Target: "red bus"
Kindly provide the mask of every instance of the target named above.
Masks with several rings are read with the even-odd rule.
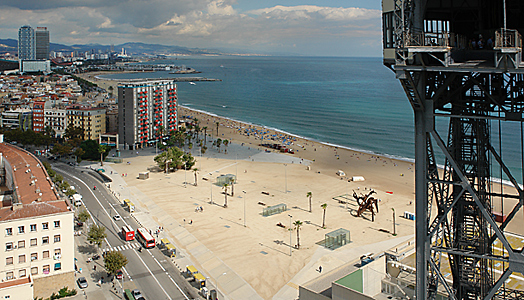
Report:
[[[155,247],[155,240],[152,236],[147,229],[143,228],[138,228],[136,232],[137,232],[136,237],[138,241],[142,243],[142,245],[146,248],[151,248]]]
[[[123,236],[125,241],[130,241],[135,239],[135,233],[133,229],[129,226],[126,225],[122,227],[122,236]]]

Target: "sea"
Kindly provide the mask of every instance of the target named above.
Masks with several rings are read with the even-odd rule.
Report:
[[[177,83],[179,104],[194,109],[232,119],[262,126],[336,146],[410,161],[414,161],[414,114],[405,94],[394,73],[383,65],[381,58],[323,57],[227,56],[181,56],[171,60],[150,61],[146,64],[171,64],[192,68],[203,73],[189,75],[171,74],[167,71],[103,75],[104,78],[121,79],[189,77],[203,77],[217,79],[222,81],[181,82]],[[493,144],[518,182],[522,184],[523,173],[522,131],[521,124],[517,122],[499,125],[499,121],[491,121],[490,127],[494,133]],[[447,142],[448,119],[437,118],[436,126],[443,140]],[[508,180],[492,158],[493,174],[499,179]],[[444,165],[444,156],[437,149],[436,153],[439,164]]]

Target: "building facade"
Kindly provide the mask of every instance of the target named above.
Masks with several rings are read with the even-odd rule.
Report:
[[[173,80],[156,80],[154,81],[139,81],[122,83],[118,88],[119,136],[121,145],[124,149],[144,147],[153,142],[161,136],[177,129],[178,115],[178,105],[176,85]]]
[[[44,128],[49,127],[55,131],[56,137],[60,138],[64,136],[65,130],[67,127],[67,113],[66,109],[53,108],[48,100],[44,109]]]
[[[1,124],[3,128],[12,129],[20,129],[24,131],[32,128],[32,113],[31,109],[19,108],[20,109],[5,111],[1,113]]]
[[[32,126],[33,131],[38,132],[43,132],[44,130],[44,123],[45,125],[44,116],[44,109],[45,101],[36,101],[34,102],[33,103],[33,112],[32,110],[33,117]]]
[[[35,56],[36,60],[48,60],[49,58],[50,46],[49,32],[46,27],[37,27],[36,31],[35,32]]]
[[[99,140],[100,135],[106,132],[106,123],[105,108],[94,108],[78,105],[76,105],[67,107],[67,124],[82,128],[84,131],[84,140]]]
[[[35,38],[34,29],[27,25],[26,25],[19,28],[18,51],[18,57],[20,61],[25,60],[35,60],[36,56],[36,51]]]
[[[54,186],[41,162],[29,152],[2,142],[0,137],[0,167],[1,171],[0,184],[3,192],[0,196],[0,232],[2,247],[0,251],[0,277],[3,281],[0,285],[0,299],[31,299],[49,296],[65,286],[74,287],[74,213],[69,202],[59,197]]]

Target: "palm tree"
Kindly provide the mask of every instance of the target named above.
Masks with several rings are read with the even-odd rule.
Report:
[[[204,134],[204,145],[206,144],[207,140],[207,126],[205,126],[204,128],[203,126]]]
[[[227,153],[227,147],[229,143],[229,140],[225,139],[224,141],[223,139],[223,143],[226,148],[225,149],[225,153]]]
[[[312,193],[310,190],[309,193],[308,191],[306,195],[309,199],[309,211],[311,214],[312,210],[312,205],[311,201],[312,197]]]
[[[234,186],[235,180],[234,178],[230,178],[229,180],[231,185],[231,195],[233,198],[234,194]]]
[[[103,166],[103,155],[106,151],[105,147],[101,145],[99,145],[98,151],[100,154],[101,166]]]
[[[216,141],[217,149],[218,147],[218,152],[220,152],[220,147],[222,143],[222,139],[218,138]]]
[[[197,186],[197,176],[199,169],[197,168],[193,168],[194,175],[195,177],[195,181],[194,186]]]
[[[227,207],[227,198],[228,192],[227,194],[229,183],[228,185],[227,183],[223,185],[224,192],[225,198],[225,202],[224,207]]]
[[[324,210],[323,215],[323,219],[322,228],[325,228],[325,218],[327,206],[327,204],[325,203],[321,205],[321,208]]]
[[[301,220],[296,220],[293,224],[295,227],[297,234],[297,247],[295,248],[299,249],[300,247],[300,243],[299,234],[300,228],[303,223],[303,222],[299,221]]]
[[[217,138],[219,134],[219,127],[220,123],[218,122],[216,122],[217,134]]]

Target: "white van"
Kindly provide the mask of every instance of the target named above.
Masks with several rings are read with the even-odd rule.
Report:
[[[75,194],[71,196],[71,199],[75,206],[77,206],[77,207],[82,205],[82,196],[79,194]]]

